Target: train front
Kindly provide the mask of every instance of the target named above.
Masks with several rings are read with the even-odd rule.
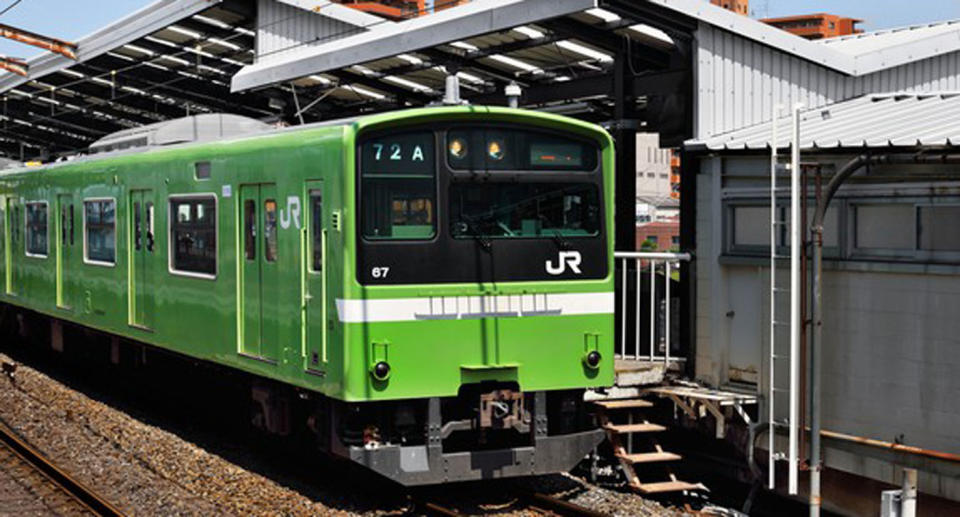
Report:
[[[332,430],[334,451],[405,485],[554,473],[570,470],[604,438],[582,400],[586,388],[612,385],[614,340],[613,227],[613,142],[598,126],[562,117],[502,108],[458,107],[415,110],[359,122],[354,132],[354,200],[355,270],[348,270],[347,287],[336,308],[345,334],[343,395]]]

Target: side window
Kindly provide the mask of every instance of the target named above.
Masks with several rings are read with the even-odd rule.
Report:
[[[277,232],[277,205],[276,201],[272,199],[267,199],[264,204],[264,257],[269,262],[276,262],[278,249]]]
[[[114,265],[116,260],[116,204],[114,200],[102,200],[84,200],[85,261],[92,263],[104,265]]]
[[[313,265],[312,270],[315,272],[322,272],[324,255],[323,250],[323,208],[322,193],[318,190],[310,193],[312,219],[313,257]]]
[[[256,227],[257,223],[256,212],[256,201],[247,199],[244,203],[244,249],[245,259],[249,261],[256,260]]]
[[[33,257],[46,258],[48,251],[48,206],[46,202],[33,202],[26,204],[27,219],[26,224],[26,254]]]
[[[170,238],[171,269],[176,272],[207,277],[215,277],[217,273],[217,226],[216,199],[212,196],[174,198],[169,199],[171,219]]]

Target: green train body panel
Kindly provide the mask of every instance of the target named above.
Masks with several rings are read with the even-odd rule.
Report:
[[[599,127],[559,116],[502,108],[472,107],[436,107],[371,116],[336,124],[292,128],[234,139],[110,155],[0,173],[0,259],[0,300],[85,326],[314,391],[345,401],[389,400],[456,395],[461,385],[490,380],[517,382],[524,392],[612,385],[613,379],[614,313],[360,322],[341,322],[339,304],[353,300],[405,300],[421,304],[430,299],[513,300],[515,304],[534,295],[589,294],[613,297],[613,142]],[[357,279],[356,142],[365,131],[452,120],[460,122],[511,123],[548,128],[590,138],[601,146],[608,256],[607,277],[597,280],[377,286],[360,286]],[[261,326],[276,338],[261,350],[243,343],[252,276],[245,273],[241,198],[252,190],[277,201],[279,219],[275,269],[262,268]],[[170,195],[215,195],[217,214],[217,270],[214,278],[187,277],[170,271]],[[116,200],[116,263],[111,266],[84,261],[83,202],[90,199]],[[47,258],[25,255],[25,204],[38,201],[48,202]],[[153,203],[155,243],[152,255],[137,254],[134,244],[134,203]],[[310,193],[323,193],[324,271],[315,273],[309,263],[315,222],[310,217]],[[392,368],[387,381],[375,381],[369,371],[377,360],[388,360]],[[61,218],[60,208],[74,204],[73,242],[62,237],[70,218]],[[598,369],[587,368],[581,360],[589,350],[598,350],[604,359]],[[210,162],[210,179],[196,179],[196,163]]]

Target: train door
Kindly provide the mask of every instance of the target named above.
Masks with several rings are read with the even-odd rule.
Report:
[[[129,283],[129,322],[133,326],[145,329],[152,329],[154,308],[153,287],[153,278],[158,259],[156,241],[155,204],[153,190],[134,190],[130,192],[129,213],[129,234],[128,245],[130,250]]]
[[[320,368],[327,360],[327,265],[327,229],[324,214],[323,182],[318,181],[307,182],[308,201],[307,206],[306,244],[303,251],[306,255],[305,260],[307,265],[305,301],[306,351],[306,366],[308,370]]]
[[[280,315],[278,305],[280,287],[279,283],[278,208],[275,184],[242,185],[240,196],[243,243],[241,274],[241,354],[269,360],[276,360],[278,349]]]
[[[18,269],[17,265],[20,259],[22,252],[22,236],[23,230],[20,209],[17,199],[10,197],[6,198],[7,230],[6,235],[7,239],[6,254],[5,258],[6,262],[6,293],[9,295],[17,295],[20,289],[19,280]]]
[[[75,233],[75,209],[72,196],[68,194],[57,195],[57,211],[59,218],[57,222],[56,257],[56,293],[57,307],[68,310],[72,309],[72,287],[70,278],[73,266],[74,252],[76,242]]]

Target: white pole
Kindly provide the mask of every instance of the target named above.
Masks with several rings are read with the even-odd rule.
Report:
[[[671,263],[669,260],[665,262],[665,333],[664,337],[665,345],[665,370],[669,369],[670,353],[670,330],[671,302],[670,294],[671,282]]]
[[[636,270],[635,274],[636,284],[636,295],[635,300],[636,304],[635,313],[635,345],[634,358],[639,361],[640,357],[639,349],[641,340],[640,331],[641,303],[642,296],[641,293],[641,260],[635,259],[634,261]]]
[[[655,278],[656,262],[652,260],[650,262],[650,346],[651,362],[656,357],[655,350],[655,332],[656,328],[655,313],[655,291],[656,283]]]
[[[621,297],[621,358],[625,360],[626,358],[626,323],[625,314],[626,316],[627,285],[626,281],[627,277],[627,259],[621,259],[622,263],[622,274]]]
[[[800,112],[802,105],[796,103],[793,108],[791,158],[791,176],[790,257],[790,412],[789,421],[789,466],[788,491],[791,496],[798,493],[799,384],[800,287],[800,231],[804,223],[800,219],[800,152],[799,148],[800,132]]]
[[[769,368],[768,391],[768,489],[773,490],[775,486],[775,389],[775,342],[776,326],[775,322],[776,288],[776,232],[777,228],[776,201],[778,150],[778,139],[779,105],[773,105],[773,111],[772,124],[770,194],[770,291]]]

